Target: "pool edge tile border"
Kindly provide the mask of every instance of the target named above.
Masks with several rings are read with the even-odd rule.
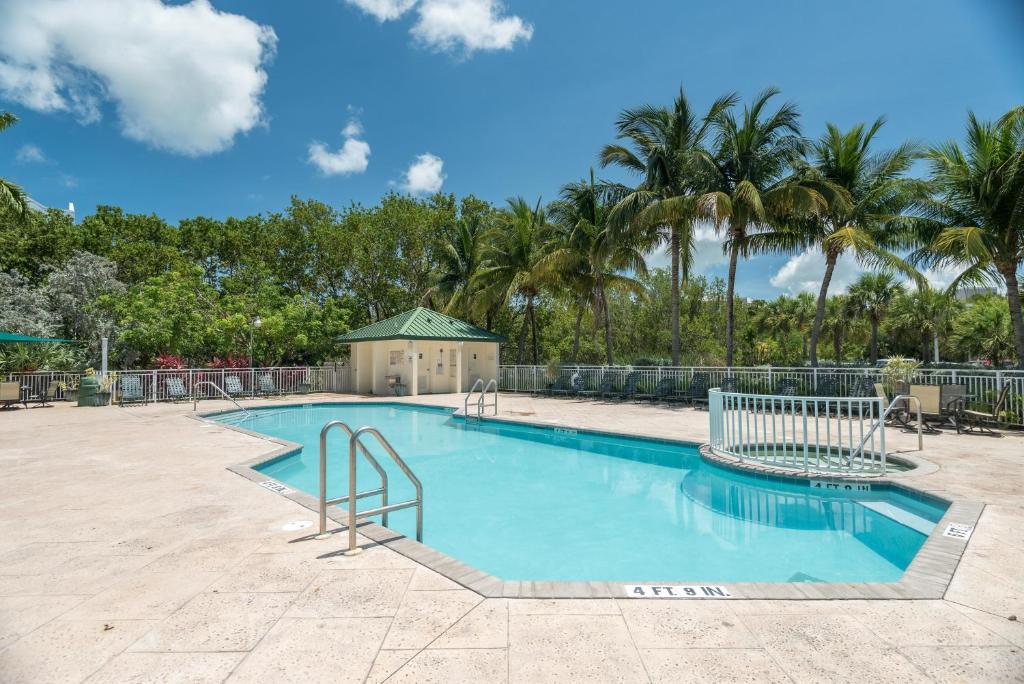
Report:
[[[891,583],[716,583],[729,593],[729,597],[643,598],[629,596],[623,588],[630,585],[680,585],[679,581],[664,582],[548,581],[504,580],[371,521],[363,521],[356,526],[359,534],[374,543],[388,548],[486,598],[580,599],[687,600],[914,600],[943,598],[970,540],[944,536],[947,526],[952,523],[976,526],[985,507],[984,503],[959,498],[944,490],[919,487],[906,480],[895,481],[887,476],[858,477],[818,476],[814,479],[876,483],[917,497],[947,501],[949,506],[900,579]],[[191,415],[194,420],[223,427],[277,445],[276,449],[237,465],[227,466],[227,470],[258,484],[269,479],[257,467],[300,451],[302,445],[210,419],[215,416],[234,412],[238,409],[224,409]],[[599,435],[636,437],[656,441],[697,446],[702,458],[710,463],[752,474],[760,473],[748,464],[739,465],[710,452],[709,446],[691,441],[655,438],[563,425],[553,425],[509,418],[484,417],[486,421],[521,424],[550,429],[565,427]],[[286,491],[274,492],[319,515],[319,501],[316,497],[285,485]],[[371,399],[356,402],[332,400],[282,404],[274,408],[299,407],[313,403],[347,404],[396,403],[385,399],[375,401]],[[766,468],[760,474],[786,480],[805,481],[809,476]],[[328,511],[328,518],[344,530],[348,515],[337,509]],[[436,405],[401,402],[402,406],[438,409]],[[923,459],[914,459],[926,464],[931,463]]]

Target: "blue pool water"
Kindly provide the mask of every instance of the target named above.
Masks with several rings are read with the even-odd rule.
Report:
[[[424,488],[424,543],[503,579],[560,580],[739,582],[882,582],[898,580],[945,508],[888,488],[855,494],[814,490],[807,483],[759,479],[702,462],[695,446],[589,433],[565,434],[549,429],[493,422],[467,423],[443,410],[392,404],[322,404],[222,415],[222,421],[303,445],[302,452],[260,466],[262,474],[315,496],[318,491],[319,429],[329,420],[342,419],[354,427],[377,426],[420,478]],[[328,497],[347,494],[347,441],[335,430],[329,441]],[[388,470],[393,502],[413,497],[412,487],[379,447],[368,440],[367,444]],[[389,527],[413,537],[414,511],[392,512]],[[359,463],[360,490],[377,487],[378,479],[370,465]],[[365,499],[361,506],[375,506],[377,499]]]

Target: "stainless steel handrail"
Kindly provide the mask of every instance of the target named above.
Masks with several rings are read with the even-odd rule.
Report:
[[[468,410],[468,403],[473,394],[477,389],[479,385],[482,389],[485,383],[482,378],[478,378],[473,384],[471,388],[464,398],[464,415],[467,419],[469,417]],[[478,418],[479,416],[479,410],[478,412]],[[479,401],[478,404],[479,407]]]
[[[200,381],[192,385],[193,404],[193,411],[197,411],[198,398],[195,391],[198,386],[207,385],[212,387],[223,397],[233,403],[236,407],[242,411],[244,415],[248,417],[250,413],[230,395],[224,391],[221,387],[211,381]]]
[[[478,402],[477,418],[482,417],[484,409],[492,405],[494,409],[494,415],[497,416],[498,412],[498,387],[496,378],[492,378],[485,386]],[[493,404],[486,404],[485,402],[488,391],[492,388],[493,385],[494,399]]]
[[[897,395],[885,410],[872,425],[857,447],[846,458],[848,465],[859,453],[863,458],[863,450],[866,444],[880,425],[883,425],[886,419],[897,405],[907,400],[913,400],[916,404],[918,443],[918,451],[923,450],[923,428],[921,404],[920,398],[913,395]],[[881,456],[883,463],[883,473],[884,471],[884,465],[885,455],[883,452]]]
[[[320,478],[319,499],[319,509],[320,537],[327,537],[327,506],[350,502],[350,495],[328,500],[327,495],[327,436],[332,428],[339,427],[343,429],[351,440],[354,431],[344,422],[339,420],[334,420],[325,424],[320,433],[320,451],[319,474]],[[361,452],[381,478],[381,487],[356,494],[355,500],[372,496],[381,495],[381,506],[388,506],[388,477],[386,472],[373,455],[360,443]],[[387,511],[383,511],[382,524],[386,527],[388,523]]]
[[[351,436],[349,442],[349,490],[348,523],[349,545],[346,555],[354,555],[360,553],[356,540],[356,524],[358,519],[387,513],[388,511],[399,510],[416,506],[416,540],[422,542],[423,536],[422,528],[423,512],[423,503],[422,484],[405,462],[376,428],[365,426],[355,431]],[[356,446],[362,447],[361,438],[364,434],[372,434],[414,486],[416,495],[414,499],[388,505],[362,512],[357,512],[355,502],[358,497],[356,489]]]

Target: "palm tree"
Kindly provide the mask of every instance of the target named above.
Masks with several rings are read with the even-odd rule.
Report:
[[[28,212],[28,200],[26,194],[19,185],[0,177],[0,207],[12,212],[19,218],[24,218]],[[12,127],[18,120],[16,116],[10,112],[2,111],[0,115],[0,132]]]
[[[832,341],[834,361],[836,365],[841,365],[843,358],[843,343],[851,324],[852,313],[850,300],[845,296],[835,296],[827,298],[826,311],[823,323],[823,328],[831,337]]]
[[[624,272],[633,272],[641,277],[647,273],[643,252],[638,245],[627,241],[610,228],[608,216],[618,197],[617,186],[596,183],[592,169],[589,179],[563,186],[559,200],[550,205],[549,212],[558,229],[553,240],[553,250],[545,257],[543,269],[573,293],[578,306],[572,360],[577,359],[583,313],[588,306],[593,310],[595,319],[603,322],[607,364],[613,365],[613,337],[607,295],[613,289],[642,294],[643,288],[639,281]]]
[[[885,153],[870,153],[871,142],[886,120],[881,116],[868,128],[859,123],[844,133],[830,122],[823,137],[812,144],[812,161],[800,169],[801,182],[814,188],[828,200],[828,209],[818,217],[805,224],[809,241],[821,250],[825,264],[825,272],[818,294],[811,334],[809,351],[811,367],[818,365],[817,352],[830,284],[835,267],[841,255],[849,251],[863,267],[902,272],[917,279],[917,272],[891,250],[900,246],[898,233],[886,229],[896,221],[915,198],[923,195],[923,182],[903,177],[918,156],[917,148],[909,142]]]
[[[616,125],[618,138],[628,144],[607,144],[600,153],[601,166],[616,165],[641,175],[642,179],[637,188],[624,194],[612,212],[611,221],[621,231],[628,230],[640,237],[650,250],[668,244],[671,263],[671,296],[672,364],[678,366],[680,358],[679,308],[680,284],[688,279],[694,252],[694,223],[699,217],[696,204],[700,191],[692,166],[694,155],[700,150],[712,121],[736,102],[736,95],[730,94],[719,98],[702,118],[697,116],[681,88],[671,108],[648,105],[622,111]]]
[[[968,117],[966,150],[953,141],[931,148],[926,155],[931,164],[931,178],[937,188],[937,195],[921,202],[923,219],[917,235],[920,247],[911,258],[931,266],[953,266],[962,270],[950,288],[968,284],[994,283],[1005,287],[1018,365],[1024,370],[1024,319],[1018,278],[1024,259],[1024,107],[1010,112],[995,124],[979,121],[972,112]]]
[[[892,323],[908,333],[912,337],[919,337],[920,342],[921,360],[926,362],[932,349],[934,362],[939,362],[938,352],[940,335],[945,333],[949,328],[950,319],[957,308],[957,301],[946,291],[934,289],[925,281],[918,284],[916,289],[895,300],[891,308],[890,319]]]
[[[480,215],[460,218],[443,242],[438,256],[439,262],[434,284],[424,295],[424,301],[438,297],[444,300],[443,313],[458,316],[466,316],[471,324],[474,316],[473,297],[477,284],[473,279],[480,267],[482,239],[484,232]]]
[[[850,286],[848,296],[853,310],[868,320],[871,328],[870,347],[870,364],[875,364],[878,359],[878,333],[880,325],[896,295],[902,290],[902,286],[888,273],[864,273]]]
[[[799,115],[794,104],[786,103],[771,115],[764,114],[767,103],[780,91],[771,88],[764,91],[745,107],[739,121],[731,110],[720,111],[715,117],[716,153],[700,155],[701,175],[711,189],[700,197],[699,207],[720,228],[724,227],[729,261],[726,300],[726,366],[732,366],[735,352],[735,281],[738,258],[763,251],[786,251],[800,244],[794,231],[773,231],[771,241],[757,238],[773,224],[782,224],[822,212],[827,202],[815,189],[794,182],[787,173],[806,147],[798,126]]]
[[[518,298],[524,302],[523,321],[519,339],[517,364],[522,364],[525,358],[527,332],[532,331],[533,363],[539,363],[539,351],[535,310],[535,303],[550,273],[541,265],[548,249],[551,230],[539,200],[533,208],[521,196],[509,200],[499,225],[491,232],[484,253],[484,261],[471,282],[479,291],[483,301],[491,305],[498,303],[507,304]]]

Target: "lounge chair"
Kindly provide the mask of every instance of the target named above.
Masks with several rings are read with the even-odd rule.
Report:
[[[48,401],[52,402],[56,401],[56,396],[60,389],[60,381],[50,381],[47,386],[46,391],[30,395],[25,399],[24,403],[27,408],[29,402],[33,402],[41,406],[46,406]]]
[[[925,424],[930,430],[935,431],[935,424],[941,424],[944,420],[941,405],[941,388],[937,385],[923,385],[911,384],[909,391],[911,395],[917,397],[920,403],[922,418]]]
[[[119,380],[118,403],[121,407],[126,403],[147,403],[148,399],[145,394],[143,387],[141,375],[122,375]]]
[[[229,375],[224,377],[224,390],[230,397],[240,396],[245,394],[244,388],[242,384],[241,379],[238,375]]]
[[[840,396],[840,384],[839,379],[835,376],[826,376],[818,380],[815,395],[821,397],[836,397]]]
[[[679,394],[680,399],[689,403],[695,407],[699,404],[708,405],[708,393],[710,386],[710,377],[708,373],[701,372],[699,373],[694,373],[687,388]]]
[[[18,403],[22,403],[21,385],[15,381],[13,382],[4,382],[0,383],[0,403],[4,409]]]
[[[1001,414],[1009,396],[1010,384],[1004,384],[997,396],[996,401],[992,404],[991,411],[984,411],[962,408],[960,414],[963,430],[967,432],[979,432],[996,436],[1003,436],[989,426],[1001,422]]]
[[[274,382],[273,377],[269,374],[260,374],[257,378],[259,393],[264,395],[273,394],[280,394]]]
[[[640,384],[642,377],[642,373],[634,371],[628,374],[623,384],[622,390],[619,394],[619,398],[623,400],[635,399],[639,396]]]
[[[184,399],[188,399],[188,393],[181,377],[170,377],[165,379],[165,389],[166,397],[172,401],[176,401]]]
[[[573,385],[572,378],[560,374],[553,384],[549,386],[547,394],[551,396],[569,396],[573,391]]]
[[[639,400],[645,400],[656,401],[663,398],[672,392],[674,387],[674,381],[670,378],[662,378],[652,387],[647,391],[642,391],[638,392],[634,395],[634,399]]]
[[[616,378],[616,374],[612,373],[606,373],[599,386],[597,393],[597,397],[604,399],[612,399],[617,397],[618,393],[615,388]]]
[[[730,376],[722,379],[718,387],[722,392],[737,393],[739,392],[739,380],[735,377]]]
[[[799,385],[799,380],[792,378],[783,378],[778,381],[773,392],[775,396],[794,397],[798,395]]]

